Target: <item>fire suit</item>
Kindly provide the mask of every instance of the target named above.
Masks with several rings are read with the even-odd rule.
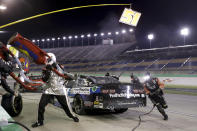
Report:
[[[45,69],[43,69],[42,78],[45,83],[46,81],[46,85],[43,87],[44,91],[41,97],[39,105],[38,114],[38,121],[31,126],[34,127],[35,127],[43,125],[44,117],[45,108],[48,103],[55,97],[61,105],[66,114],[76,122],[80,121],[79,120],[72,111],[71,106],[70,108],[70,103],[68,102],[67,93],[65,86],[63,85],[64,83],[64,78],[63,78],[59,76],[51,70],[53,69],[51,68],[55,68],[61,73],[63,73],[63,71],[60,67],[59,70],[54,63],[53,65],[47,65]]]
[[[13,71],[12,62],[10,60],[8,52],[2,52],[4,53],[0,52],[3,54],[1,54],[4,58],[3,60],[0,56],[0,77],[1,83],[0,83],[5,90],[11,94],[15,95],[15,92],[11,89],[10,88],[8,85],[6,80],[8,75]]]
[[[150,99],[152,103],[156,106],[159,112],[163,115],[164,119],[164,120],[168,120],[168,116],[164,110],[164,109],[168,108],[168,107],[163,95],[164,95],[163,91],[162,89],[164,88],[164,84],[161,82],[160,82],[158,78],[150,78],[150,79],[146,81],[144,85],[144,90],[145,88],[146,93]]]

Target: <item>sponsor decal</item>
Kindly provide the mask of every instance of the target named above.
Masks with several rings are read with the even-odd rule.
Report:
[[[92,92],[96,92],[97,88],[96,86],[95,86],[91,88],[92,90]]]
[[[110,94],[108,95],[112,98],[125,97],[129,98],[134,97],[132,98],[139,97],[143,97],[141,96],[145,94],[140,94],[142,95],[138,94],[124,93],[119,93],[121,94],[114,93],[116,94]]]
[[[132,104],[133,105],[138,104],[136,102],[133,102],[129,103],[118,103],[118,105],[131,105]]]
[[[94,101],[94,105],[98,105],[99,103],[99,101]]]
[[[115,89],[103,89],[102,92],[104,94],[110,94],[108,93],[113,94],[115,93]]]
[[[91,88],[90,92],[93,93],[100,93],[100,87],[96,86],[95,86]]]
[[[94,108],[103,108],[103,103],[98,103],[100,104],[94,105]]]
[[[119,22],[133,26],[137,26],[137,24],[141,16],[141,13],[128,8],[125,8],[119,21]]]
[[[133,93],[137,94],[138,93],[144,93],[144,90],[137,90],[135,89],[134,88]]]
[[[90,94],[90,87],[84,87],[80,88],[75,88],[71,89],[71,94]]]
[[[87,106],[92,106],[93,104],[93,102],[89,101],[84,101],[84,105]]]

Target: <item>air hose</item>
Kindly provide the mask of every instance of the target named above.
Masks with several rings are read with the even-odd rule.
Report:
[[[8,123],[11,123],[19,125],[26,129],[28,131],[32,131],[24,125],[18,122],[12,121],[8,121]]]
[[[155,107],[155,105],[153,105],[152,109],[148,112],[144,114],[139,115],[139,120],[138,125],[134,127],[131,131],[134,131],[140,126],[141,122],[141,117],[147,115],[151,113]]]

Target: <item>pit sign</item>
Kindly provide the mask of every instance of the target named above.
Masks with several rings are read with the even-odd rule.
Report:
[[[137,26],[137,24],[141,16],[141,13],[135,11],[131,9],[125,8],[119,21],[119,22],[133,26]]]

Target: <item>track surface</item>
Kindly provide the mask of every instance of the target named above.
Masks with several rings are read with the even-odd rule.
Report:
[[[144,108],[131,108],[126,112],[122,114],[101,113],[92,115],[79,116],[80,122],[78,123],[73,122],[72,119],[68,118],[62,110],[49,104],[46,108],[45,117],[45,125],[41,127],[37,128],[31,128],[31,124],[37,119],[37,112],[39,100],[41,94],[33,93],[26,93],[22,94],[24,98],[23,100],[24,107],[22,112],[20,116],[13,119],[24,124],[29,127],[33,131],[91,131],[131,131],[132,128],[137,125],[138,121],[138,115],[147,112],[151,109],[152,105],[148,100],[148,106]],[[162,117],[156,109],[149,115],[142,117],[142,122],[140,127],[136,131],[177,131],[197,131],[197,96],[193,96],[170,94],[165,95],[169,105],[167,112],[169,116],[169,120],[167,121],[162,120]]]

